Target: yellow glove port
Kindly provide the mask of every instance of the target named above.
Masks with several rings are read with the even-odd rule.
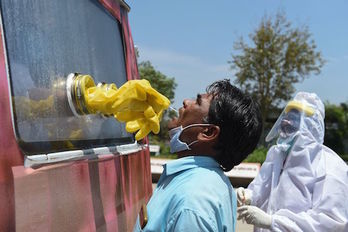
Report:
[[[164,96],[151,87],[150,83],[146,80],[131,80],[127,82],[118,89],[115,84],[103,84],[96,86],[91,76],[87,75],[79,75],[75,80],[76,84],[74,90],[76,92],[76,96],[80,96],[83,98],[76,101],[76,107],[80,109],[80,112],[87,112],[92,114],[99,113],[106,115],[113,115],[118,121],[126,123],[126,130],[131,133],[137,132],[135,136],[136,140],[139,140],[143,138],[152,131],[153,133],[157,134],[160,129],[160,121],[164,110],[168,108],[171,102]]]

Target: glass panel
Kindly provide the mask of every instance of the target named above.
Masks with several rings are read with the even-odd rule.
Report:
[[[118,143],[133,142],[133,136],[125,131],[125,126],[114,119],[93,115],[78,117],[73,116],[66,100],[65,80],[69,73],[77,72],[93,76],[95,82],[115,83],[118,87],[127,81],[121,27],[117,20],[113,17],[95,0],[33,0],[29,1],[15,0],[0,0],[8,60],[17,137],[27,153],[44,152],[62,150],[73,148],[87,148],[108,143]]]

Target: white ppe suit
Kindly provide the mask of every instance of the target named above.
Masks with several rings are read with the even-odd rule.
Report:
[[[288,151],[283,149],[282,144],[278,144],[271,147],[257,177],[249,184],[248,189],[252,191],[251,204],[260,208],[272,217],[272,223],[270,229],[255,228],[254,231],[289,231],[293,232],[302,231],[310,232],[331,231],[337,232],[342,231],[348,231],[348,166],[334,151],[323,145],[324,131],[324,106],[320,99],[314,94],[301,92],[297,94],[294,100],[311,107],[314,111],[314,114],[310,116],[307,115],[303,116],[300,128]]]

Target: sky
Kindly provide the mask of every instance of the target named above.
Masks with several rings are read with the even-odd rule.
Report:
[[[139,49],[140,56],[138,61],[150,61],[157,70],[169,77],[174,77],[178,85],[175,92],[174,108],[180,108],[185,98],[195,98],[198,93],[203,93],[208,85],[217,80],[228,78],[233,83],[235,78],[228,62],[232,60],[233,44],[241,37],[247,40],[249,35],[257,28],[264,15],[273,16],[281,10],[294,27],[308,26],[314,40],[326,63],[319,75],[311,75],[304,82],[295,85],[297,91],[315,92],[323,101],[335,104],[348,101],[348,0],[325,1],[317,0],[291,0],[286,1],[268,0],[221,0],[217,1],[199,0],[179,0],[175,1],[153,0],[128,0],[127,2],[131,8],[129,15],[129,20],[133,37],[134,43]]]

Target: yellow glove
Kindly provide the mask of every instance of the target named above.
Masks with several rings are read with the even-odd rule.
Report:
[[[142,113],[138,115],[136,114],[131,114],[133,117],[134,115],[133,120],[127,120],[126,126],[126,130],[129,132],[133,133],[137,131],[138,131],[136,135],[136,140],[142,139],[143,138],[151,131],[156,134],[158,133],[160,129],[160,125],[159,124],[161,115],[157,115],[151,106],[147,106],[149,107]],[[119,115],[124,116],[122,112],[116,115]]]
[[[114,114],[113,112],[112,105],[114,100],[115,102],[117,92],[117,88],[115,84],[105,84],[101,86],[96,86],[90,87],[86,90],[87,92],[86,97],[85,95],[87,110],[91,113],[101,113],[106,115],[110,115]]]
[[[51,112],[54,104],[54,99],[53,95],[50,95],[47,99],[37,100],[33,100],[29,98],[21,96],[15,97],[14,98],[16,102],[16,104],[20,106],[21,107],[17,107],[16,111],[17,115],[25,115],[21,117],[24,117],[28,119],[33,119],[43,115],[45,115],[45,113]]]
[[[151,131],[156,134],[160,131],[160,121],[164,110],[169,107],[170,101],[164,96],[151,87],[150,83],[146,80],[133,80],[127,82],[119,89],[117,94],[118,96],[112,107],[117,113],[113,115],[121,122],[126,122],[126,130],[131,133],[137,132],[135,137],[137,141],[145,137]]]
[[[151,87],[150,83],[144,79],[142,80],[132,80],[127,82],[118,89],[113,84],[109,85],[97,86],[89,87],[86,91],[86,105],[90,113],[101,113],[107,115],[113,115],[118,120],[122,122],[126,122],[126,130],[131,133],[137,132],[135,137],[137,141],[145,137],[151,131],[156,134],[159,132],[160,128],[159,124],[164,110],[169,107],[170,101],[164,96]]]

